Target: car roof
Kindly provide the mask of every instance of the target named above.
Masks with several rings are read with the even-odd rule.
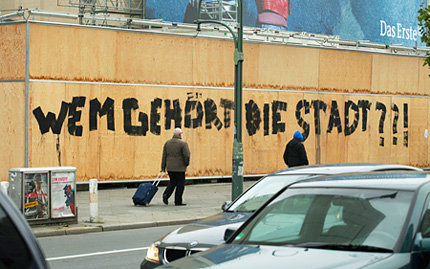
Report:
[[[419,171],[424,171],[420,168],[406,165],[394,164],[368,163],[344,163],[342,164],[328,164],[322,165],[302,166],[284,169],[275,172],[269,175],[277,175],[300,174],[316,174],[327,175],[345,173],[363,172],[382,171],[404,170]]]
[[[400,190],[415,191],[425,184],[430,184],[430,174],[425,172],[413,171],[405,171],[401,172],[381,172],[359,173],[326,176],[322,176],[307,180],[297,182],[289,188],[308,187],[339,188],[358,188],[381,189],[387,189]]]

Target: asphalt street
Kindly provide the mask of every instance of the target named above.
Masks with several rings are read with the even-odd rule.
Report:
[[[78,268],[98,269],[99,268],[139,268],[140,264],[145,257],[147,248],[150,244],[158,238],[179,226],[165,226],[163,227],[147,228],[86,234],[55,236],[40,238],[38,240],[44,252],[49,265],[51,269]]]

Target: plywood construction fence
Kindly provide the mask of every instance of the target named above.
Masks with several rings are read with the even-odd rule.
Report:
[[[232,41],[87,27],[26,22],[0,25],[0,93],[2,97],[0,134],[3,140],[0,146],[0,180],[6,180],[9,168],[21,167],[76,166],[78,181],[87,181],[91,178],[102,180],[125,180],[153,178],[160,169],[163,143],[170,138],[175,127],[181,127],[191,152],[191,163],[186,177],[229,176],[232,172],[232,163],[234,99],[234,80],[233,45]],[[292,138],[294,131],[300,130],[306,139],[304,143],[311,164],[366,162],[409,164],[424,167],[429,166],[429,70],[422,66],[424,58],[339,50],[256,43],[244,43],[243,123],[244,175],[259,175],[285,168],[282,157],[286,143]]]

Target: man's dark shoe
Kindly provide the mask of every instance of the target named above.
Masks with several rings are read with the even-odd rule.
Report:
[[[168,198],[164,196],[163,197],[163,203],[166,205],[168,205]]]
[[[186,206],[188,204],[182,203],[178,204],[174,204],[177,206]]]

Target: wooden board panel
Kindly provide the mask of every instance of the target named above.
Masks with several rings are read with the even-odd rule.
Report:
[[[31,24],[31,41],[30,74],[31,78],[64,80],[87,81],[130,82],[168,84],[192,84],[192,50],[193,38],[178,37],[101,29],[91,29],[79,27]]]
[[[30,97],[29,134],[29,167],[40,167],[59,166],[61,162],[61,156],[64,150],[60,145],[64,145],[65,138],[65,134],[68,130],[67,125],[63,122],[66,118],[68,110],[67,104],[62,103],[66,95],[66,85],[58,83],[42,83],[32,82],[29,86]],[[52,121],[46,120],[49,112],[54,113]],[[59,115],[62,108],[64,115],[63,120],[59,120]],[[39,116],[40,124],[35,115]],[[57,122],[57,126],[52,126]],[[56,130],[53,131],[52,127]]]
[[[2,106],[0,106],[0,119],[2,119],[2,123],[0,126],[0,136],[2,137],[2,141],[0,144],[0,164],[0,181],[8,181],[8,169],[24,167],[25,153],[25,146],[24,131],[25,133],[24,94],[25,88],[24,83],[0,83],[0,94],[2,97]]]
[[[410,156],[409,161],[412,165],[420,165],[425,167],[429,167],[430,165],[428,157],[428,151],[429,147],[428,142],[428,136],[426,137],[425,129],[428,133],[428,113],[429,111],[428,100],[419,98],[409,98],[409,103],[406,103],[407,107],[407,127],[405,127],[405,104],[403,104],[403,122],[398,122],[399,125],[403,126],[403,134],[401,134],[403,141],[400,141],[404,144],[406,142],[404,139],[407,131],[408,143],[408,147]]]
[[[368,99],[371,104],[370,106],[369,119],[368,118],[369,124],[368,128],[369,136],[369,152],[368,161],[372,163],[391,163],[391,148],[392,132],[390,132],[391,116],[391,97],[381,96],[369,96]]]
[[[371,104],[367,96],[356,96],[350,95],[345,98],[344,109],[343,122],[343,126],[345,138],[345,162],[350,163],[368,162],[371,145],[370,144],[370,133],[368,130],[369,125],[368,120],[370,113]]]
[[[257,76],[245,76],[244,82],[246,87],[270,88],[277,89],[303,89],[316,88],[318,84],[318,64],[319,50],[317,49],[290,47],[276,45],[258,44],[249,44],[250,47],[259,46],[255,54],[250,53],[245,55],[244,65],[246,70],[252,68],[258,70]],[[245,47],[249,45],[247,43]]]
[[[315,120],[315,111],[316,105],[315,101],[319,100],[319,94],[311,94],[305,93],[301,96],[303,101],[304,107],[299,110],[296,104],[295,108],[296,112],[300,112],[298,120],[296,115],[296,121],[297,129],[304,134],[308,133],[307,138],[304,142],[304,144],[307,154],[309,164],[317,164],[317,153],[320,159],[321,143],[321,134],[318,142],[317,138],[317,134]],[[304,119],[301,127],[300,125],[300,119]]]
[[[244,160],[245,173],[256,174],[263,174],[269,172],[273,172],[280,169],[286,168],[283,158],[283,154],[287,143],[292,137],[295,130],[298,129],[295,118],[295,107],[298,100],[302,99],[303,94],[290,94],[287,92],[268,91],[263,94],[259,91],[246,91],[244,97],[243,137],[244,141],[244,154],[246,158]]]
[[[427,95],[429,94],[428,89],[430,89],[430,69],[428,65],[424,66],[423,67],[424,62],[424,58],[421,58],[417,61],[419,73],[419,82],[418,89],[417,89],[413,91],[420,95]]]
[[[95,118],[97,122],[95,126],[100,131],[97,133],[89,131],[89,126],[90,104],[91,100],[98,101],[103,107],[107,97],[101,93],[101,85],[85,84],[65,84],[65,99],[61,101],[76,103],[77,107],[72,109],[76,111],[73,116],[75,120],[71,121],[71,113],[69,107],[69,113],[64,123],[64,131],[65,136],[64,143],[60,145],[61,151],[61,165],[68,165],[72,164],[76,167],[81,167],[76,172],[77,177],[86,179],[99,178],[101,142],[100,137],[107,134],[113,134],[113,131],[108,133],[106,116],[101,117],[99,112]],[[109,87],[105,86],[111,92],[116,92]]]
[[[200,86],[234,87],[234,43],[230,41],[198,38],[193,40],[193,50],[192,57],[193,59],[191,71],[185,67],[186,72],[191,72],[193,77],[193,84]]]
[[[421,119],[417,117],[412,119],[413,123],[409,118],[409,112],[416,108],[411,107],[410,98],[392,97],[391,106],[391,115],[389,129],[388,129],[391,134],[391,162],[396,163],[410,163],[410,150],[409,143],[405,139],[410,136],[411,130],[411,124],[417,129],[412,133],[418,132],[419,123]],[[406,117],[408,121],[406,125],[403,123]],[[405,109],[405,104],[407,105],[407,109]]]
[[[326,145],[325,152],[325,163],[345,163],[345,138],[344,134],[343,125],[342,115],[344,115],[344,105],[345,95],[323,95],[322,99],[327,105],[327,114],[330,115],[328,124],[325,129],[327,133],[325,144]]]
[[[188,142],[191,150],[191,163],[186,176],[224,176],[231,175],[233,135],[233,90],[142,86],[137,85],[109,84],[48,83],[32,82],[31,87],[30,166],[50,166],[65,165],[78,167],[78,180],[87,180],[94,177],[103,180],[153,178],[159,172],[163,144],[171,138],[173,127],[180,126],[184,131],[184,140]],[[296,130],[306,133],[307,138],[304,144],[311,164],[317,163],[317,153],[320,163],[369,162],[392,162],[422,166],[427,164],[428,148],[425,140],[412,140],[428,129],[427,118],[427,99],[385,96],[307,93],[294,91],[276,91],[244,90],[242,122],[242,135],[244,150],[244,174],[264,174],[284,168],[283,151]],[[50,111],[58,121],[62,101],[66,103],[67,110],[64,116],[60,133],[54,135],[52,127],[42,134],[34,113],[39,107],[45,118]],[[412,142],[408,148],[404,145],[406,130]],[[319,107],[319,122],[315,113],[318,102],[325,105]],[[96,112],[91,108],[96,100],[100,106]],[[114,114],[107,115],[109,101]],[[317,123],[319,127],[320,136],[317,142]],[[365,106],[367,123],[363,124]],[[78,135],[77,130],[81,127],[82,133]],[[406,116],[405,106],[409,112]],[[112,126],[107,123],[113,121]]]
[[[328,99],[325,96],[328,94],[318,94],[313,95],[312,102],[312,109],[313,119],[310,123],[311,127],[314,131],[310,133],[315,135],[315,164],[323,164],[327,163],[327,138],[330,133],[327,132],[329,125],[330,116],[331,112],[329,106],[331,101],[327,103]]]
[[[330,91],[368,92],[371,87],[372,59],[372,54],[367,53],[353,52],[334,50],[320,50],[319,67],[319,88]]]
[[[22,80],[25,78],[26,44],[26,24],[12,24],[10,25],[0,25],[0,30],[0,80]]]
[[[411,95],[418,90],[418,85],[419,64],[420,58],[400,56],[373,54],[373,62],[372,83],[372,92],[387,94],[402,94]]]

